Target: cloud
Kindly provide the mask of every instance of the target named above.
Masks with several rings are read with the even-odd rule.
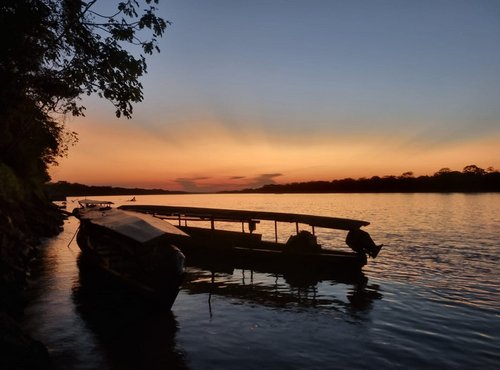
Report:
[[[233,176],[229,177],[229,183],[219,178],[204,176],[183,177],[175,179],[174,182],[179,185],[182,190],[190,192],[214,192],[222,190],[233,190],[247,188],[258,188],[270,184],[274,184],[276,183],[275,179],[284,175],[281,173],[268,173],[264,174],[261,174],[254,177],[242,176]]]
[[[281,173],[270,173],[268,174],[262,174],[254,178],[249,182],[248,187],[252,188],[256,188],[261,187],[265,185],[277,183],[273,180],[277,177],[283,176],[283,174]]]
[[[186,178],[177,178],[174,182],[180,185],[182,189],[182,190],[190,192],[199,192],[210,191],[210,188],[208,186],[200,184],[197,182],[210,179],[210,177],[204,176],[196,176],[198,177]]]

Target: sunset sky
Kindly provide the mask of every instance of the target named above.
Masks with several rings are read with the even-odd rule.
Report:
[[[467,164],[482,166],[500,168],[500,0],[471,0],[367,1],[345,0],[160,0],[160,15],[173,22],[160,43],[161,53],[148,58],[148,73],[143,79],[145,102],[135,105],[133,120],[116,119],[113,105],[95,97],[85,98],[86,118],[67,118],[67,128],[79,133],[79,142],[51,173],[53,181],[63,180],[88,184],[198,191],[209,191],[257,187],[271,183],[394,175],[413,170],[415,175],[432,174],[444,166],[460,170]]]

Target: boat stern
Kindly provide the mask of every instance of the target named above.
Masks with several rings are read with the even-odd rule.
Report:
[[[383,245],[376,245],[370,235],[366,231],[358,229],[354,229],[349,231],[346,238],[346,244],[354,251],[360,254],[368,254],[371,258],[376,258],[380,251]]]

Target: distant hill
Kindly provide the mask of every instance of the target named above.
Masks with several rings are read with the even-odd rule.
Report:
[[[465,166],[462,172],[453,171],[448,168],[443,168],[431,176],[424,176],[414,177],[412,172],[407,172],[400,176],[390,176],[353,179],[347,178],[339,180],[300,182],[285,184],[271,184],[255,189],[245,189],[240,191],[224,192],[225,193],[384,193],[409,192],[500,192],[500,173],[491,167],[485,170],[475,165]]]
[[[164,194],[184,194],[187,192],[177,191],[170,191],[162,189],[152,189],[130,188],[103,186],[92,186],[76,183],[69,183],[64,181],[60,181],[55,183],[47,183],[45,186],[45,190],[50,200],[63,200],[67,197],[90,196],[126,195],[141,195]]]

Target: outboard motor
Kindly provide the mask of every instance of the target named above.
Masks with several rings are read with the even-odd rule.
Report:
[[[346,239],[346,244],[353,250],[358,253],[366,253],[374,259],[378,254],[383,245],[376,245],[370,236],[367,232],[359,229],[355,229],[348,232]]]

